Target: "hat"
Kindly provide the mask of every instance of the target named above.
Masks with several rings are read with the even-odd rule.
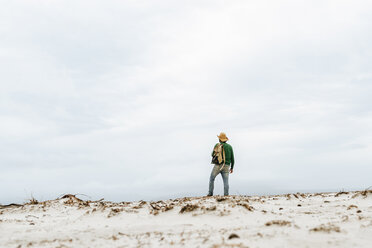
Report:
[[[223,140],[223,142],[228,140],[228,139],[225,133],[221,132],[219,136],[218,134],[217,136],[222,142]]]

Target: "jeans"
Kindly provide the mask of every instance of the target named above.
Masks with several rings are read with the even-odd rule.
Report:
[[[221,165],[214,165],[210,176],[209,187],[209,191],[208,195],[213,195],[214,186],[214,182],[217,175],[221,173],[224,185],[224,194],[225,196],[229,195],[229,184],[228,182],[230,165],[224,165],[223,169],[220,172]]]

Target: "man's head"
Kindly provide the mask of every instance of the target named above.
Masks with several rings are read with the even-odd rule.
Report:
[[[223,132],[221,132],[219,136],[218,134],[217,137],[218,137],[220,142],[226,142],[228,139],[225,133]]]

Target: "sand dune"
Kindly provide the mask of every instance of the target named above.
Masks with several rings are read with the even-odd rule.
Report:
[[[0,247],[173,247],[292,247],[372,247],[372,191],[348,192],[306,194],[302,193],[270,196],[189,197],[171,200],[152,202],[141,201],[116,203],[103,201],[84,201],[73,195],[66,195],[58,199],[42,202],[32,201],[23,205],[15,204],[0,206]]]

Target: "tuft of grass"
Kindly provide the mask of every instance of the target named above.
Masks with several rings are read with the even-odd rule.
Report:
[[[36,200],[32,195],[31,198],[28,203],[28,204],[32,205],[36,205],[40,203],[38,202],[40,201]]]

